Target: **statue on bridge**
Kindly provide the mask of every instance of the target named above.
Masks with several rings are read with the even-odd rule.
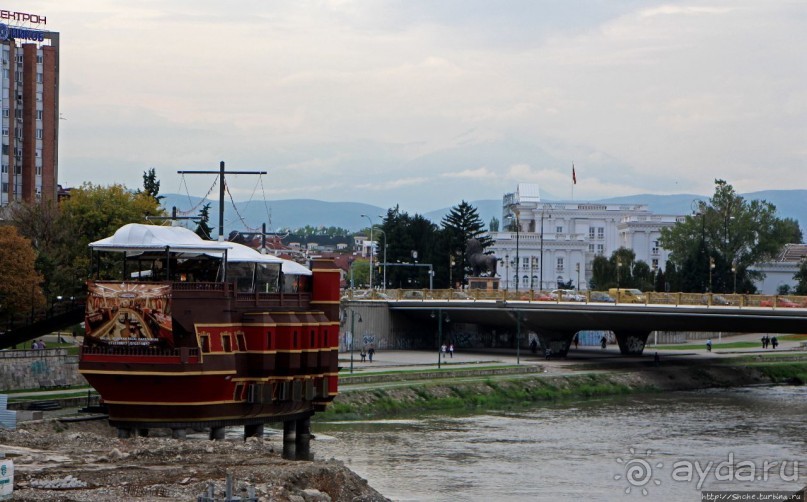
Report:
[[[495,276],[497,271],[497,259],[495,255],[491,254],[485,254],[479,240],[475,238],[470,238],[466,244],[466,258],[469,264],[472,268],[472,275],[479,278],[483,273],[487,272],[491,277]]]

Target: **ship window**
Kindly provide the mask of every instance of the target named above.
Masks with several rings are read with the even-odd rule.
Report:
[[[310,335],[310,342],[309,347],[312,348],[316,347],[316,339],[315,341],[316,334],[314,330],[311,330]]]
[[[222,337],[222,341],[223,351],[226,352],[232,352],[231,337],[230,335],[223,335]]]
[[[238,350],[242,352],[247,350],[246,349],[245,334],[237,334],[236,337],[238,346]]]
[[[271,331],[267,331],[267,349],[271,350],[273,346],[272,341],[272,333]]]
[[[326,328],[324,331],[323,329],[323,341],[322,346],[325,347],[329,347],[328,338],[328,332]]]
[[[239,383],[240,384],[236,384],[234,392],[234,397],[232,398],[236,401],[238,401],[243,400],[243,396],[242,396],[244,385]]]
[[[204,335],[200,336],[200,341],[201,349],[203,353],[209,353],[210,351],[210,347],[209,336],[207,335]]]
[[[297,349],[298,347],[298,334],[296,330],[293,333],[292,349]]]

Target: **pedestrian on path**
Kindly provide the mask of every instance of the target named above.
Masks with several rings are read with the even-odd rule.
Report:
[[[708,352],[711,352],[712,348],[712,342],[711,338],[710,338],[706,340],[706,347]]]
[[[768,346],[770,340],[767,334],[766,334],[761,338],[763,350],[764,348],[765,350]]]
[[[578,333],[575,333],[574,337],[573,338],[573,342],[576,350],[577,349],[578,349],[579,342],[579,338]]]
[[[778,345],[778,340],[776,336],[775,336],[771,338],[770,343],[773,349],[776,349]]]
[[[453,358],[454,348],[454,347],[453,343],[450,343],[448,349],[449,354],[450,358]]]
[[[446,344],[442,344],[441,347],[441,354],[443,359],[445,359],[447,348]]]
[[[369,362],[373,363],[373,357],[375,353],[375,351],[374,347],[371,346],[368,351],[368,354]]]
[[[366,361],[367,353],[364,347],[363,347],[360,352],[361,362],[365,362]]]

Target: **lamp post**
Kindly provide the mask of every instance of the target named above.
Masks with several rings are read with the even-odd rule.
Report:
[[[373,285],[373,268],[374,248],[373,231],[374,225],[372,221],[368,215],[362,214],[361,217],[367,218],[370,225],[370,257],[369,261],[370,265],[370,275],[369,273],[370,281],[370,290],[372,291],[374,286]]]
[[[510,280],[509,271],[509,265],[510,263],[509,254],[505,254],[504,261],[505,266],[506,270],[505,277],[506,275],[507,281],[505,286],[505,290],[509,290],[509,285]]]
[[[441,346],[443,338],[443,322],[442,309],[437,309],[438,333],[437,345],[438,361],[438,369],[442,368],[441,367],[441,363],[442,355]],[[451,322],[447,314],[445,320],[446,323]],[[430,317],[435,318],[435,314],[433,310]]]
[[[731,270],[733,274],[733,294],[736,294],[737,274],[737,268],[736,263],[734,260],[732,263]]]
[[[349,343],[350,351],[350,373],[353,374],[354,362],[354,341],[355,335],[354,331],[355,323],[355,318],[356,312],[353,310],[351,310],[351,330],[347,342]],[[360,314],[358,321],[360,324],[362,321]]]
[[[713,257],[709,257],[709,291],[707,292],[711,293],[712,291],[712,281],[713,271],[715,268],[715,261]]]
[[[515,288],[517,294],[518,292],[520,279],[519,274],[520,263],[519,258],[519,243],[520,229],[519,214],[517,210],[512,210],[514,216],[514,220],[516,232],[516,255],[515,259],[516,263],[515,267],[516,271],[516,284]]]
[[[521,313],[517,309],[516,314],[516,323],[517,327],[516,342],[517,365],[520,365],[520,344],[521,322]]]
[[[530,258],[530,291],[534,290],[534,278],[535,280],[534,271],[534,267],[536,259],[533,255]]]
[[[383,243],[384,248],[383,255],[383,281],[382,290],[386,290],[386,270],[387,272],[386,257],[387,248],[386,241],[386,233],[383,229],[376,227],[376,230],[382,232],[384,238]]]
[[[580,262],[576,263],[577,281],[577,282],[576,288],[578,292],[580,289]]]
[[[617,260],[616,265],[617,267],[616,271],[617,279],[617,301],[619,301],[620,291],[620,270],[622,265],[621,258],[617,256]]]
[[[539,288],[541,290],[543,290],[543,259],[544,237],[544,226],[545,208],[542,204],[541,215],[540,238],[540,252],[539,283],[540,281]]]

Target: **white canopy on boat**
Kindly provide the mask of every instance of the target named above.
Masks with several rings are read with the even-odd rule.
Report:
[[[227,241],[208,241],[204,240],[192,231],[183,227],[175,227],[140,224],[126,224],[111,236],[88,244],[93,249],[117,252],[128,252],[135,254],[149,251],[160,252],[170,251],[175,253],[202,254],[221,256],[226,252],[228,262],[249,262],[269,264],[281,264],[281,269],[284,274],[293,275],[311,275],[312,271],[298,263],[271,255],[265,255],[245,245]]]

